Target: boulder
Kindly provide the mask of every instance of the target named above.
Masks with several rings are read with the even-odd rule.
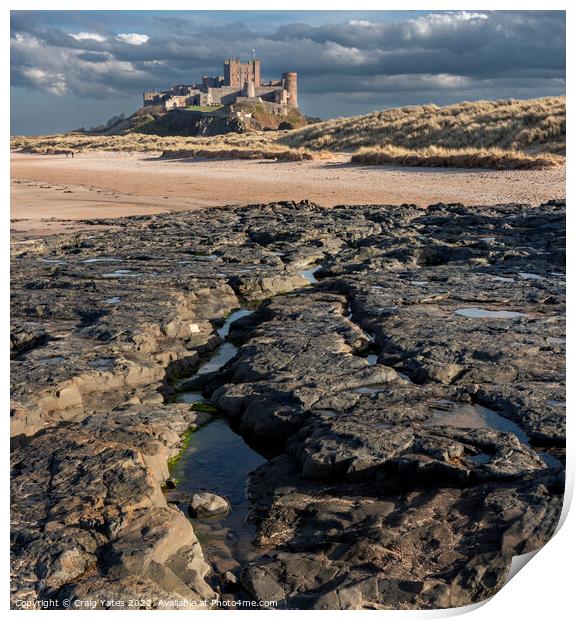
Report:
[[[227,500],[215,494],[207,492],[202,492],[194,494],[189,506],[190,514],[195,517],[202,518],[212,517],[226,514],[230,509],[230,505]]]

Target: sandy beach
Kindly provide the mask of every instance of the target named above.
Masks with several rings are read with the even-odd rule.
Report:
[[[78,155],[73,159],[60,155],[11,154],[11,230],[13,235],[48,234],[76,229],[81,226],[77,220],[116,217],[242,204],[308,199],[326,206],[341,204],[390,204],[411,203],[423,206],[438,202],[460,202],[467,205],[518,202],[536,205],[548,200],[565,196],[565,167],[560,167],[539,171],[509,171],[351,166],[347,155],[336,156],[332,161],[279,163],[271,161],[215,160],[160,160],[157,153],[125,153],[91,152]]]

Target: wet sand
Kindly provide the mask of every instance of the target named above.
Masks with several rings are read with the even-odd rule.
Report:
[[[83,227],[77,220],[115,217],[251,203],[308,199],[326,206],[341,204],[387,204],[412,203],[422,206],[438,202],[461,202],[467,205],[521,202],[536,205],[549,199],[565,197],[565,167],[537,171],[509,171],[351,166],[347,155],[339,155],[329,162],[287,162],[228,160],[160,160],[157,153],[124,153],[90,152],[71,159],[61,155],[11,154],[11,230],[14,235],[57,233]]]

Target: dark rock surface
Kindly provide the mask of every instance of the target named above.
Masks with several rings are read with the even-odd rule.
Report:
[[[520,204],[465,208],[461,205],[337,207],[329,211],[310,203],[281,203],[109,220],[121,230],[78,233],[14,242],[12,252],[12,543],[13,601],[46,598],[125,600],[151,593],[144,606],[154,608],[168,599],[190,605],[215,595],[204,580],[209,570],[189,520],[165,500],[160,487],[169,477],[167,461],[178,454],[185,431],[206,419],[186,405],[170,404],[175,378],[189,376],[201,358],[223,341],[217,330],[230,311],[245,304],[258,310],[231,325],[229,337],[240,350],[220,371],[196,376],[193,381],[250,443],[276,455],[252,475],[250,490],[257,527],[253,558],[239,572],[240,583],[253,597],[291,608],[429,608],[465,605],[491,596],[505,581],[512,556],[540,548],[554,532],[562,506],[565,439],[565,301],[564,294],[565,204],[560,200],[535,208]]]

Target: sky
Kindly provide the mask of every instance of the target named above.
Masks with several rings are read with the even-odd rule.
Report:
[[[203,74],[222,75],[222,59],[229,57],[251,58],[253,47],[262,64],[263,79],[279,79],[284,71],[298,72],[299,105],[304,114],[324,118],[355,115],[391,107],[435,103],[442,105],[465,100],[523,98],[565,94],[565,12],[553,11],[189,11],[11,11],[11,134],[41,134],[97,125],[120,113],[129,114],[141,106],[143,90],[168,88],[174,84],[198,82]]]

